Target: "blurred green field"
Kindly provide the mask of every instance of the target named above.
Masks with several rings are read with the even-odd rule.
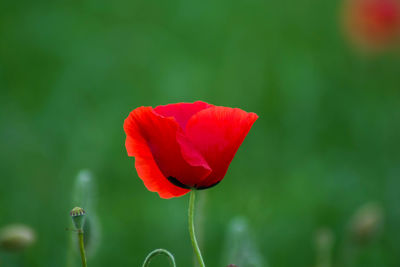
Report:
[[[73,207],[73,190],[76,176],[81,169],[91,169],[97,181],[95,199],[101,234],[97,252],[89,260],[89,266],[139,266],[152,249],[163,247],[174,253],[178,266],[192,266],[192,253],[187,227],[187,196],[165,200],[146,190],[136,173],[133,159],[127,157],[124,145],[123,121],[132,109],[142,106],[201,100],[217,105],[237,107],[257,113],[259,117],[233,161],[223,183],[209,190],[200,192],[199,197],[203,203],[201,237],[206,266],[224,266],[231,262],[225,261],[228,224],[239,215],[247,219],[254,242],[264,260],[264,267],[316,267],[315,231],[322,227],[331,228],[334,235],[333,260],[336,267],[399,267],[400,262],[400,56],[395,51],[367,57],[350,46],[343,36],[339,22],[341,1],[226,1],[220,0],[195,2],[174,0],[126,1],[94,1],[2,0],[0,4],[0,227],[13,223],[25,223],[37,232],[37,242],[21,254],[0,252],[0,267],[57,267],[66,265],[71,232],[64,229],[72,224],[68,213]],[[349,238],[349,222],[358,208],[371,201],[382,207],[384,218],[380,231],[368,243],[355,245]],[[166,259],[156,259],[153,266],[166,266]]]

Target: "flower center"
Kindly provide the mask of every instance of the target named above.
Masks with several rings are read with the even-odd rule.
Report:
[[[219,183],[220,181],[217,182],[208,186],[197,186],[196,184],[192,187],[185,184],[181,182],[176,178],[171,176],[168,176],[167,178],[169,182],[170,182],[174,185],[181,188],[186,189],[195,189],[200,190],[207,189],[213,187]]]

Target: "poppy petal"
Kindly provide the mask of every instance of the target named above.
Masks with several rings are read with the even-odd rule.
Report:
[[[208,163],[212,170],[211,174],[202,182],[197,186],[205,188],[219,182],[225,175],[230,163],[251,127],[258,117],[255,113],[248,113],[240,109],[235,108],[221,107],[216,106],[201,111],[197,113],[188,121],[185,131],[187,138],[192,142]]]
[[[143,107],[133,110],[125,121],[124,128],[127,135],[126,144],[128,155],[136,157],[136,168],[140,178],[144,181],[147,188],[151,191],[157,191],[160,195],[175,194],[184,194],[189,190],[180,188],[169,181],[168,177],[172,177],[181,183],[190,187],[203,180],[207,177],[211,170],[207,163],[201,155],[193,146],[190,142],[177,142],[177,135],[182,131],[175,119],[171,117],[164,117],[158,114],[150,107]],[[193,151],[190,157],[183,157],[182,151]],[[167,183],[169,183],[167,187],[163,187]],[[172,187],[175,191],[170,191]],[[151,189],[148,185],[153,186]]]
[[[152,192],[157,192],[161,198],[169,198],[181,196],[189,192],[189,190],[178,187],[170,183],[164,176],[159,169],[147,144],[146,140],[141,136],[136,124],[131,120],[125,119],[124,128],[127,135],[125,145],[129,156],[135,157],[135,167],[139,176],[148,190]]]
[[[171,104],[158,106],[153,110],[156,112],[161,115],[165,117],[174,117],[175,119],[181,127],[184,130],[188,121],[193,115],[202,110],[211,107],[213,107],[213,105],[201,101],[197,101],[193,103],[181,103]]]

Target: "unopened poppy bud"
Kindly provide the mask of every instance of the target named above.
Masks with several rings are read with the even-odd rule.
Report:
[[[315,233],[315,244],[318,250],[328,251],[331,250],[333,245],[334,239],[334,237],[331,229],[327,228],[319,228]]]
[[[71,216],[76,229],[78,230],[82,230],[83,228],[84,223],[85,219],[86,212],[81,208],[80,207],[76,207],[72,209],[70,213]]]
[[[14,225],[10,225],[0,229],[0,248],[9,251],[17,251],[22,250],[30,246],[34,243],[36,239],[34,231],[29,227],[25,225],[20,225],[16,224]]]
[[[319,228],[315,233],[314,239],[316,252],[316,266],[319,267],[328,267],[332,266],[332,251],[334,243],[334,235],[331,229],[329,228]]]
[[[224,264],[222,266],[229,262],[235,262],[235,265],[228,265],[229,267],[234,266],[246,267],[263,266],[267,266],[266,261],[261,253],[255,240],[248,221],[245,217],[236,217],[228,224],[225,243],[225,246],[223,254],[223,260]]]
[[[72,193],[72,204],[75,205],[84,206],[86,213],[87,211],[91,216],[86,216],[84,224],[82,227],[83,232],[85,233],[84,238],[84,243],[88,258],[94,256],[98,248],[101,243],[101,227],[99,219],[96,213],[97,192],[96,187],[96,181],[95,177],[91,171],[86,169],[82,169],[77,175]],[[70,238],[75,238],[72,234]]]
[[[367,242],[375,236],[379,231],[382,226],[383,222],[383,213],[382,208],[378,204],[372,203],[368,203],[358,209],[352,219],[350,227],[352,235],[355,241],[360,242]]]

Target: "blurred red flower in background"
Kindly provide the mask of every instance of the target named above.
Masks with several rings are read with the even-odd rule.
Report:
[[[346,2],[344,6],[344,23],[345,29],[350,39],[362,49],[375,50],[379,50],[384,49],[398,43],[400,39],[400,0],[345,0]]]
[[[126,148],[129,156],[135,157],[135,166],[139,176],[149,191],[156,192],[163,198],[169,198],[184,195],[192,189],[204,189],[214,186],[222,180],[236,152],[258,116],[254,113],[248,113],[240,109],[216,106],[200,101],[192,103],[183,103],[171,104],[154,108],[150,107],[140,107],[132,111],[124,122],[124,128],[126,135]]]

